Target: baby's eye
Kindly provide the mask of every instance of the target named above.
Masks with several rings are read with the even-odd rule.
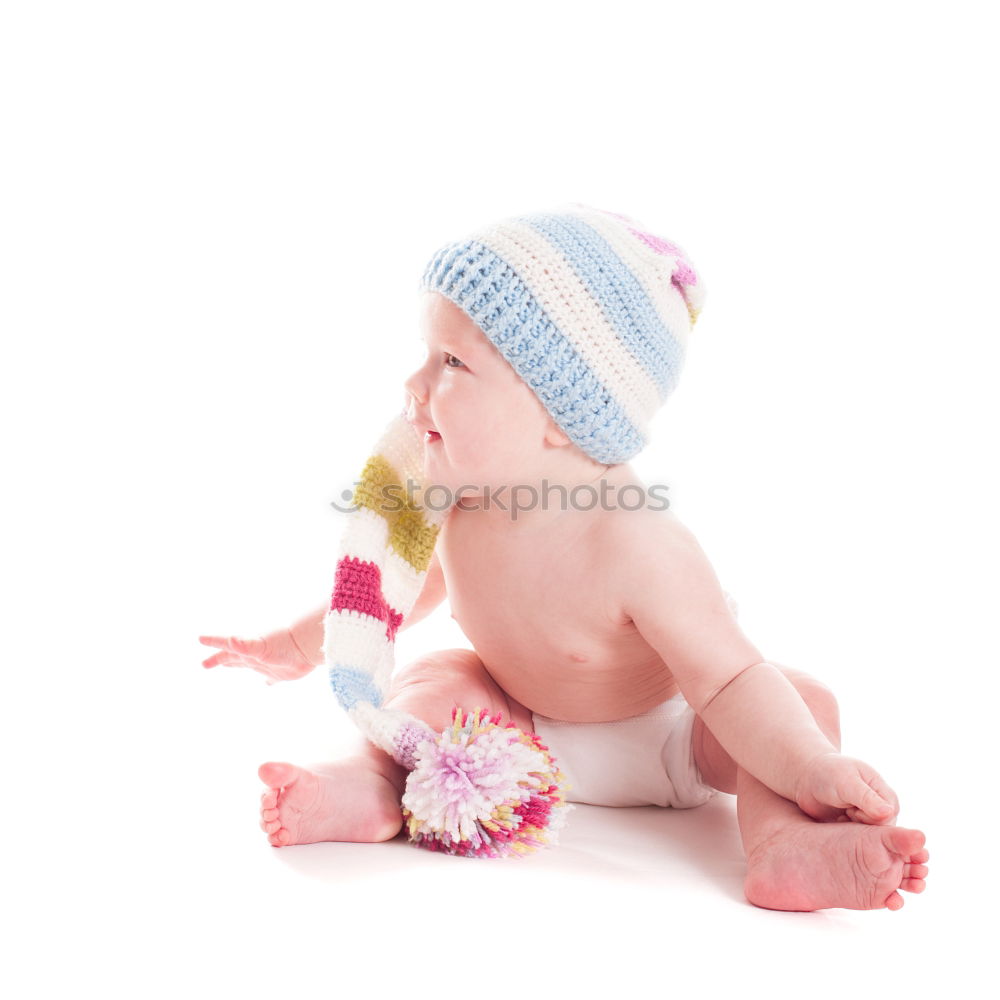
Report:
[[[445,367],[458,367],[448,363],[451,359],[457,362],[459,366],[464,366],[463,362],[455,356],[446,352],[445,355]]]

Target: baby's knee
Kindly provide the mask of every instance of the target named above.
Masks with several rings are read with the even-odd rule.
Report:
[[[805,702],[814,710],[818,708],[831,715],[839,715],[839,706],[833,691],[823,683],[810,675],[804,674],[791,681]]]
[[[786,677],[795,688],[813,716],[820,729],[839,751],[841,738],[839,705],[835,696],[831,689],[811,675],[800,671],[793,671],[776,664],[785,673]]]
[[[837,701],[831,689],[821,681],[806,672],[788,667],[773,661],[767,661],[782,672],[788,680],[805,700],[809,701],[813,699],[822,702],[828,707],[837,708]]]
[[[392,694],[417,686],[451,686],[469,681],[478,682],[482,680],[484,669],[480,659],[473,651],[461,647],[424,654],[409,662],[393,675],[390,687]]]
[[[520,707],[516,707],[493,679],[476,653],[468,649],[456,648],[426,654],[410,662],[393,677],[386,706],[407,712],[426,722],[433,728],[441,730],[451,725],[453,708],[459,708],[466,712],[484,708],[490,715],[501,714],[504,724],[511,720],[521,728],[531,728],[530,719]]]

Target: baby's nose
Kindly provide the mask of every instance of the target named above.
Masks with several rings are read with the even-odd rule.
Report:
[[[408,407],[412,407],[414,401],[418,404],[423,405],[426,401],[426,388],[419,371],[409,376],[404,383],[404,387],[406,394]]]

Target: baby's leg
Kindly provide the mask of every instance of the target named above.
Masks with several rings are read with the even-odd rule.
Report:
[[[360,736],[358,752],[341,760],[305,768],[285,763],[262,764],[258,774],[269,788],[262,797],[261,824],[273,846],[283,846],[324,841],[380,842],[394,838],[403,824],[400,802],[408,772],[388,755]],[[452,707],[458,706],[468,711],[481,707],[530,732],[533,726],[530,712],[503,692],[474,652],[464,649],[449,649],[428,654],[408,664],[393,679],[384,707],[401,710],[425,721],[439,732],[451,724]]]
[[[924,836],[920,831],[847,822],[819,823],[735,764],[699,718],[693,734],[695,758],[704,779],[720,790],[737,794],[737,813],[748,864],[745,892],[749,901],[761,907],[786,910],[813,910],[827,907],[900,909],[904,901],[897,891],[922,892],[925,886],[927,851],[923,849]],[[840,745],[839,709],[831,691],[808,675],[776,664],[784,672],[812,712],[820,729],[839,751]]]

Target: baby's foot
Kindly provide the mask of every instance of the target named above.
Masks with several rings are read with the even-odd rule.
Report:
[[[332,764],[320,766],[312,770],[285,763],[266,763],[259,768],[259,777],[270,787],[261,797],[261,828],[267,833],[269,842],[277,847],[326,841],[379,842],[392,839],[402,827],[399,793],[389,780],[357,758],[349,758]]]
[[[871,826],[852,822],[832,823],[803,823],[790,824],[756,847],[749,856],[745,890],[748,901],[760,907],[782,910],[809,911],[831,907],[898,910],[905,904],[897,889],[917,893],[924,891],[929,855],[923,848],[925,838],[922,832],[893,826]]]

